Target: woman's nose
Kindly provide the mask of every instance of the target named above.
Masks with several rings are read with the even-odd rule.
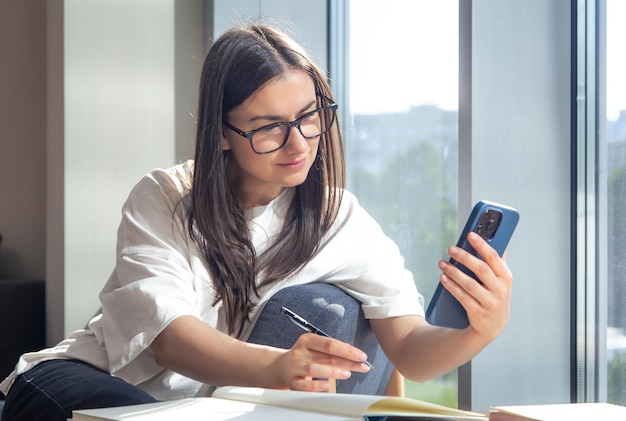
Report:
[[[292,126],[290,130],[287,142],[284,148],[297,152],[301,152],[306,150],[308,144],[307,140],[296,126]]]

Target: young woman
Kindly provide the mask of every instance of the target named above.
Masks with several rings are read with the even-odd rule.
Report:
[[[423,301],[396,247],[344,188],[344,159],[335,102],[325,77],[297,43],[270,26],[256,25],[227,32],[214,43],[206,58],[201,79],[195,160],[164,170],[154,170],[136,185],[124,206],[118,235],[117,266],[100,294],[102,314],[54,348],[21,356],[15,371],[1,385],[8,395],[4,412],[6,419],[66,419],[73,409],[131,404],[210,394],[216,385],[238,385],[318,391],[329,389],[328,377],[342,382],[358,375],[366,384],[374,371],[364,362],[374,356],[366,354],[358,342],[370,332],[393,365],[407,378],[420,382],[444,374],[471,359],[501,332],[507,322],[512,276],[503,260],[479,236],[469,235],[469,242],[483,257],[482,261],[452,246],[449,254],[481,277],[481,285],[444,261],[439,262],[442,283],[466,308],[471,325],[463,331],[430,326],[424,319]],[[325,312],[334,314],[322,329],[333,329],[331,337],[302,333],[277,311],[273,300],[290,304],[296,312],[311,317]],[[298,332],[292,340],[276,339],[290,327]],[[348,304],[335,305],[336,294],[347,297]],[[344,335],[335,328],[353,324]],[[369,354],[378,352],[367,344]]]

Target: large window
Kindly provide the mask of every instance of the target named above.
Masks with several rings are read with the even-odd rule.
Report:
[[[446,248],[456,240],[458,199],[457,189],[458,71],[458,0],[433,1],[393,0],[385,2],[384,8],[375,0],[350,0],[347,11],[347,82],[344,88],[347,97],[342,101],[349,187],[386,232],[399,246],[409,269],[413,272],[418,290],[429,300],[438,281],[437,261],[446,256]],[[425,384],[406,383],[406,392],[409,396],[455,406],[457,402],[456,371],[442,378]]]
[[[407,395],[430,401],[487,411],[490,405],[567,402],[570,398],[571,339],[571,167],[570,162],[572,90],[569,77],[572,63],[571,44],[570,0],[498,1],[413,1],[387,0],[382,7],[380,2],[356,1],[330,3],[343,6],[331,10],[331,47],[330,64],[332,81],[343,111],[349,177],[348,184],[388,234],[397,242],[420,290],[428,303],[437,282],[436,260],[446,257],[446,247],[456,241],[460,224],[476,201],[483,198],[516,206],[523,216],[508,251],[508,263],[515,276],[510,321],[506,331],[477,357],[456,372],[425,384],[407,384]]]

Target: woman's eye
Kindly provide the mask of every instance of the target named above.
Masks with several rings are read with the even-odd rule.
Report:
[[[277,135],[283,133],[283,126],[281,125],[278,125],[270,127],[261,130],[257,132],[258,135],[267,136]]]

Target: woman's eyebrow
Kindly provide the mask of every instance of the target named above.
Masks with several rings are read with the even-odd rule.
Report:
[[[283,116],[271,115],[260,115],[252,118],[248,121],[252,122],[260,120],[277,121],[285,121],[284,117]],[[313,100],[310,102],[298,112],[298,114],[302,114],[309,110],[312,106],[316,104],[317,100]]]

